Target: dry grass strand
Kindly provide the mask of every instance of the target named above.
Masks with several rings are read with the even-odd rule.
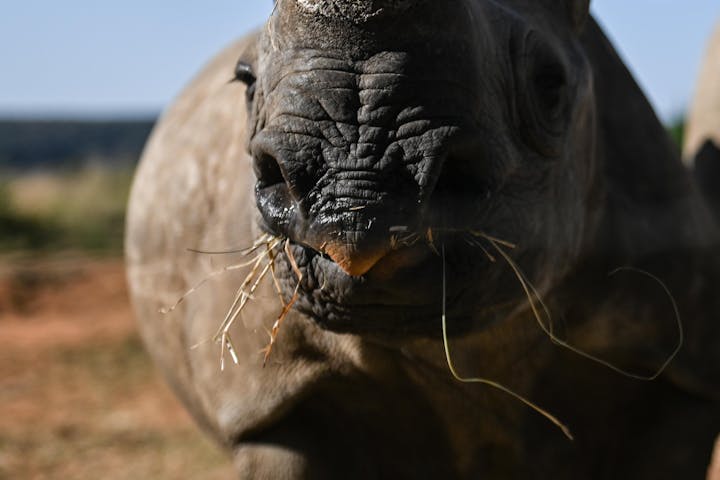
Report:
[[[297,278],[297,283],[291,298],[283,307],[282,311],[274,323],[270,332],[270,340],[268,345],[262,350],[263,356],[263,367],[265,366],[276,342],[282,324],[290,310],[299,297],[299,290],[303,277],[303,275],[298,266],[293,253],[290,247],[290,240],[286,239],[284,248],[286,255]]]
[[[574,438],[569,428],[553,415],[528,399],[497,382],[487,379],[479,377],[463,377],[457,371],[452,360],[447,331],[446,304],[446,272],[445,249],[444,244],[441,247],[443,280],[442,283],[442,325],[443,345],[448,367],[453,377],[458,381],[464,383],[477,383],[486,385],[501,391],[513,397],[541,415],[558,427],[567,438],[572,441]]]
[[[664,291],[671,302],[678,329],[678,341],[673,350],[657,370],[651,375],[637,374],[623,369],[607,361],[582,350],[557,337],[554,333],[552,327],[552,318],[538,291],[527,278],[512,259],[500,246],[500,241],[492,237],[480,234],[490,242],[497,252],[507,263],[513,271],[528,299],[529,304],[538,324],[545,334],[556,344],[578,355],[601,365],[624,376],[643,381],[652,381],[659,377],[677,355],[684,341],[684,333],[680,316],[676,301],[665,284],[660,279],[648,272],[630,267],[623,267],[615,270],[609,274],[613,275],[621,271],[630,271],[644,275],[658,283]],[[548,326],[544,323],[536,305],[536,301],[540,304],[548,321]]]

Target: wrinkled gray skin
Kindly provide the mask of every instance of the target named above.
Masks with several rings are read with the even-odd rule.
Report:
[[[127,261],[132,295],[144,337],[152,355],[199,424],[233,453],[240,479],[404,478],[487,479],[656,479],[703,478],[720,422],[720,335],[716,222],[647,102],[580,0],[402,0],[281,0],[265,27],[221,53],[181,96],[157,126],[138,171],[128,216]],[[216,274],[168,315],[157,313],[214,270],[248,260],[240,254],[206,255],[188,249],[226,250],[249,245],[266,231],[287,239],[303,274],[299,298],[282,327],[268,365],[263,369],[261,350],[282,307],[268,276],[231,330],[240,363],[220,370],[219,345],[210,342],[246,272]],[[489,242],[472,235],[479,231],[517,244],[509,253],[546,300],[558,336],[629,371],[650,375],[672,351],[678,336],[671,303],[660,285],[645,275],[626,270],[609,275],[617,267],[630,266],[651,272],[665,283],[676,299],[685,329],[684,348],[663,375],[653,383],[629,379],[553,344],[537,326],[517,279]],[[448,372],[440,337],[445,249],[447,318],[453,359],[460,373],[499,381],[558,415],[575,434],[573,443],[542,417],[508,395],[482,385],[457,383]],[[275,264],[286,302],[297,282],[284,252]],[[394,226],[418,233],[419,242],[393,249]],[[249,74],[229,85],[238,58],[251,65],[256,81]]]

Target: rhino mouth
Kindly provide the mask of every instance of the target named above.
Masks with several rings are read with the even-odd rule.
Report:
[[[279,256],[277,269],[285,296],[289,298],[298,293],[292,308],[310,317],[323,328],[341,333],[386,334],[435,336],[440,334],[440,322],[444,304],[448,315],[466,325],[484,309],[497,303],[497,268],[492,268],[492,257],[473,234],[472,225],[496,224],[499,182],[493,181],[496,176],[474,174],[469,183],[468,153],[456,150],[439,162],[430,184],[431,195],[419,202],[418,195],[393,197],[390,188],[366,182],[374,189],[367,198],[351,199],[357,204],[344,204],[335,199],[336,209],[322,210],[310,220],[303,213],[303,207],[289,198],[287,183],[279,175],[273,185],[259,181],[256,188],[256,197],[262,214],[260,228],[274,237],[286,239],[289,247]],[[302,274],[300,282],[292,264],[293,260]],[[443,262],[451,277],[443,279]],[[441,295],[446,282],[446,299]],[[474,158],[477,153],[475,148],[470,155]],[[268,175],[257,175],[264,180]]]
[[[291,295],[297,287],[298,297],[292,308],[312,318],[322,328],[340,333],[439,336],[441,332],[439,326],[444,304],[446,314],[456,320],[452,334],[463,334],[470,325],[470,320],[484,308],[471,284],[443,277],[443,261],[451,272],[472,268],[476,276],[483,272],[490,273],[492,262],[476,249],[472,251],[471,261],[467,261],[469,245],[458,236],[444,236],[439,238],[447,252],[445,259],[437,248],[424,241],[392,250],[362,276],[351,276],[327,255],[299,242],[288,241],[288,250],[302,275],[300,282],[287,254],[279,255],[277,268],[280,285],[286,295]],[[487,310],[491,310],[499,298],[493,286],[484,289],[488,301]],[[443,300],[443,282],[446,282],[446,296]],[[489,285],[498,284],[488,281]]]

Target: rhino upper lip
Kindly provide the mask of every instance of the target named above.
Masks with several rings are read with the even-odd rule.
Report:
[[[417,303],[424,297],[417,297],[406,294],[407,286],[404,290],[398,287],[403,284],[407,285],[409,275],[406,271],[417,269],[430,260],[424,256],[420,257],[418,262],[399,270],[393,275],[384,275],[377,270],[382,270],[385,258],[364,275],[358,277],[354,277],[347,274],[326,254],[304,244],[290,240],[294,254],[302,253],[307,261],[300,267],[304,272],[305,277],[300,289],[306,294],[313,295],[315,290],[324,291],[338,291],[343,293],[343,298],[337,299],[329,295],[323,298],[323,303],[333,303],[340,307],[352,309],[362,308],[367,309],[378,307],[401,307],[414,309],[434,304],[432,302]],[[407,253],[402,250],[394,250],[385,257]],[[312,277],[312,286],[308,289],[307,276]],[[333,282],[332,288],[328,288],[327,282]],[[417,280],[417,274],[410,279]]]
[[[410,251],[414,247],[402,247],[395,249],[389,249],[389,252],[382,258],[380,262],[364,275],[353,277],[342,270],[328,254],[303,242],[289,238],[290,245],[296,249],[300,249],[308,256],[309,260],[304,266],[304,268],[311,268],[315,270],[322,270],[326,273],[337,277],[336,280],[359,285],[371,282],[384,281],[379,279],[376,271],[382,268],[382,263],[392,257],[404,254]]]

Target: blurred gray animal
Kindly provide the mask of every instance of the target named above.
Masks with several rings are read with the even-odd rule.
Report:
[[[716,222],[720,222],[720,190],[717,185],[720,180],[720,22],[718,22],[708,44],[697,85],[693,102],[687,117],[683,152],[685,162],[693,172],[699,188],[715,215]],[[708,474],[708,480],[720,480],[720,436],[715,447],[714,460]]]
[[[163,116],[145,150],[129,203],[126,250],[131,293],[145,341],[156,362],[199,424],[232,453],[242,479],[477,479],[654,479],[703,478],[720,424],[720,308],[717,222],[656,116],[582,0],[279,0],[265,27],[228,48],[209,64]],[[213,256],[188,249],[223,251],[251,245],[260,237],[255,253],[270,258],[280,295],[268,273],[229,330],[233,349],[224,340],[226,368],[220,370],[220,347],[212,341],[250,267],[223,269],[249,260],[239,252]],[[519,278],[534,286],[551,314],[540,317],[552,335],[625,371],[649,376],[670,357],[680,338],[669,290],[683,320],[684,346],[660,377],[652,382],[630,378],[555,344],[537,323]],[[519,401],[494,388],[455,381],[448,370],[441,332],[441,317],[447,318],[450,356],[459,375],[495,380],[556,414],[572,430],[574,441]],[[266,367],[261,353],[273,324],[292,302]],[[165,316],[158,312],[183,298],[182,302]],[[183,297],[183,293],[205,278],[207,282]]]
[[[706,142],[711,141],[716,145],[720,145],[720,22],[718,22],[714,32],[709,40],[697,84],[694,98],[686,120],[685,139],[683,150],[683,156],[692,167],[692,160]]]

